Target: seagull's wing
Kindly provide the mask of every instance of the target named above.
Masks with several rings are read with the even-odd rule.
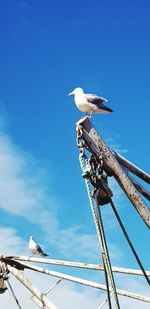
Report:
[[[41,247],[37,244],[36,245],[37,252],[43,256],[48,256],[48,254],[44,253]]]
[[[105,111],[110,112],[114,111],[110,108],[104,105],[103,102],[107,102],[107,99],[106,99],[102,97],[96,96],[98,95],[90,94],[85,94],[86,98],[88,102],[89,103],[97,106],[97,108],[98,108]]]
[[[44,254],[44,253],[41,247],[37,244],[36,243],[36,248],[39,253]]]
[[[88,102],[93,104],[98,105],[103,102],[106,102],[109,101],[105,98],[92,94],[85,94],[86,98]]]

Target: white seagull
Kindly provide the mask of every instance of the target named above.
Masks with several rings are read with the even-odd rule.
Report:
[[[84,93],[82,88],[78,87],[68,94],[69,96],[73,95],[74,96],[74,100],[77,107],[80,111],[90,115],[93,114],[97,114],[99,113],[104,114],[109,113],[113,111],[112,109],[104,105],[103,102],[107,102],[107,99],[104,98],[96,95],[94,94],[86,94]]]
[[[33,240],[33,236],[30,236],[29,245],[29,250],[34,254],[38,254],[42,256],[48,256],[48,254],[44,253],[41,247]]]

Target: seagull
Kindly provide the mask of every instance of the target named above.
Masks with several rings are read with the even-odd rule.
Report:
[[[29,250],[34,254],[38,254],[42,256],[48,256],[48,254],[44,253],[40,246],[33,240],[33,236],[30,236],[29,245]]]
[[[97,114],[99,113],[104,114],[109,113],[114,111],[110,108],[104,105],[103,102],[107,102],[107,99],[104,98],[96,95],[94,94],[85,94],[82,88],[78,87],[68,94],[69,96],[73,95],[74,96],[74,100],[77,107],[80,111],[90,115],[93,114]]]

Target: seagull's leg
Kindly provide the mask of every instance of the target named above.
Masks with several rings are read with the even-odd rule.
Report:
[[[93,117],[92,116],[92,109],[90,112],[89,118]]]
[[[91,111],[89,115],[86,111],[86,116],[89,118],[91,118]]]

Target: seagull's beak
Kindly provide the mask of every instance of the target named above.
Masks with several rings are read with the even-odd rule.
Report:
[[[71,92],[67,95],[70,96],[74,94],[75,93]]]

